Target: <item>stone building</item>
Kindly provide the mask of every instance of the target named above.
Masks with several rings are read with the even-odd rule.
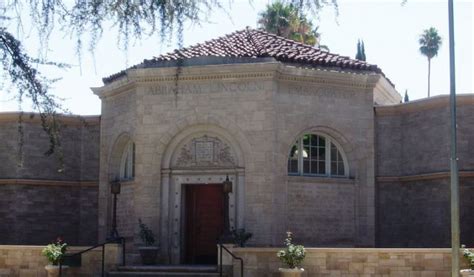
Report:
[[[1,152],[10,163],[0,165],[0,189],[18,193],[0,200],[0,219],[9,218],[8,207],[33,207],[37,204],[22,195],[41,188],[73,199],[65,210],[82,213],[71,216],[85,232],[58,227],[66,233],[75,232],[77,243],[86,243],[82,238],[103,241],[110,231],[112,208],[110,182],[120,180],[122,188],[118,203],[118,232],[128,239],[132,254],[138,243],[138,219],[142,219],[158,236],[163,261],[173,263],[200,263],[215,255],[215,243],[223,228],[222,183],[228,176],[233,185],[228,206],[230,225],[234,228],[244,228],[253,234],[250,244],[267,246],[280,245],[287,230],[294,232],[297,241],[309,246],[386,247],[449,246],[449,185],[448,99],[443,96],[403,104],[394,86],[377,66],[337,55],[257,30],[248,29],[151,59],[104,79],[104,86],[92,89],[102,100],[102,114],[87,128],[76,124],[64,138],[74,144],[70,170],[45,176],[54,167],[38,162],[21,170],[25,175],[10,175],[16,171],[14,144],[15,120],[0,124],[12,146]],[[459,96],[459,143],[462,203],[462,240],[467,244],[474,243],[474,220],[466,213],[473,208],[474,146],[474,96]],[[69,190],[51,185],[22,187],[10,179],[46,179],[53,184],[68,174],[73,174]],[[31,218],[26,216],[9,219],[19,228]],[[4,230],[11,235],[1,242],[18,242],[17,234]],[[37,154],[36,140],[24,142]],[[41,211],[46,216],[50,210]]]

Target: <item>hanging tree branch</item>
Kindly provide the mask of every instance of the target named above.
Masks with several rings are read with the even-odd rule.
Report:
[[[110,26],[117,31],[117,44],[126,51],[131,39],[137,40],[159,34],[161,42],[172,38],[174,34],[174,27],[177,27],[177,38],[180,49],[183,45],[184,23],[199,24],[206,21],[214,10],[224,10],[223,2],[231,5],[232,1],[226,0],[79,0],[72,1],[54,0],[6,0],[4,6],[0,8],[0,53],[2,60],[2,72],[17,89],[17,99],[21,103],[24,95],[31,99],[34,109],[40,114],[42,126],[49,136],[50,144],[46,154],[58,153],[62,165],[62,155],[59,131],[60,126],[55,114],[63,110],[60,104],[60,100],[48,93],[48,85],[54,80],[48,80],[42,77],[32,65],[37,63],[48,64],[44,59],[34,59],[27,55],[22,48],[20,41],[11,34],[2,23],[15,21],[22,29],[23,22],[22,18],[27,12],[32,24],[35,28],[45,57],[49,49],[48,41],[52,33],[58,30],[68,35],[76,41],[76,56],[81,60],[84,41],[88,41],[88,49],[92,54],[103,34],[104,28]],[[338,9],[337,0],[282,0],[317,16],[321,9],[327,6],[334,6],[337,15]],[[182,61],[179,61],[176,77],[177,82],[181,71]],[[48,63],[61,67],[66,65],[54,63]],[[20,118],[19,132],[23,132]]]
[[[18,99],[21,104],[24,95],[30,98],[33,106],[40,114],[42,128],[47,132],[50,141],[49,148],[45,154],[50,155],[55,152],[58,154],[62,166],[62,155],[61,146],[59,138],[59,125],[55,115],[58,110],[64,110],[58,103],[56,98],[48,93],[47,86],[53,81],[43,78],[35,68],[33,68],[32,63],[37,63],[38,61],[29,57],[23,50],[19,41],[4,28],[0,28],[0,53],[2,66],[2,70],[6,72],[10,78],[11,83],[15,85],[18,91]],[[20,135],[19,144],[19,149],[22,149],[23,139],[22,114],[20,112],[19,125],[19,131]]]

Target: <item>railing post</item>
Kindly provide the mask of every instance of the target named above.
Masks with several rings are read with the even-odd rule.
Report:
[[[222,254],[223,250],[225,250],[232,258],[231,262],[232,262],[231,266],[233,267],[233,260],[236,259],[240,261],[240,269],[241,267],[240,273],[241,277],[245,276],[244,275],[244,262],[242,258],[237,256],[231,252],[228,248],[221,243],[219,245],[220,252],[219,255],[220,259],[219,263],[220,269],[220,276],[222,276],[223,269]]]
[[[122,246],[122,266],[125,266],[126,263],[125,258],[126,260],[125,253],[125,238],[123,237],[121,238]]]
[[[243,259],[240,259],[241,269],[241,277],[245,276],[244,275],[244,272]]]
[[[219,254],[220,256],[219,258],[220,274],[219,276],[222,277],[223,271],[223,265],[222,258],[223,254],[222,256],[223,246],[221,242],[219,245],[220,252],[219,250]]]
[[[101,276],[104,277],[104,273],[105,257],[105,244],[103,244],[102,247],[102,271]]]
[[[63,276],[62,275],[62,259],[60,259],[59,262],[59,277]]]

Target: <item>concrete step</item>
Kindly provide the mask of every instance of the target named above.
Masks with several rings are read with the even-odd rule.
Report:
[[[219,273],[215,273],[203,272],[199,273],[187,272],[137,272],[122,272],[116,271],[114,272],[109,272],[107,276],[112,277],[132,277],[153,276],[163,276],[184,277],[206,277],[204,276],[215,277],[220,276]],[[223,276],[227,276],[227,274],[223,274]]]
[[[127,277],[152,276],[164,276],[187,277],[219,276],[218,269],[216,265],[157,265],[155,266],[128,266],[120,267],[115,271],[108,273],[108,276]],[[225,273],[224,276],[228,276]]]

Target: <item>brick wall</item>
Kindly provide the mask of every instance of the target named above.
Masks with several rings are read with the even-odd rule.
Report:
[[[77,181],[98,181],[99,139],[99,125],[98,117],[89,118],[85,118],[84,122],[76,117],[67,117],[59,118],[62,123],[60,133],[61,144],[64,157],[64,170],[59,172],[60,166],[58,156],[54,154],[49,156],[44,155],[49,148],[49,139],[47,134],[43,130],[37,115],[33,114],[31,119],[29,114],[23,115],[24,121],[22,125],[23,135],[23,150],[19,150],[20,133],[18,131],[19,125],[17,121],[17,114],[13,113],[0,113],[0,138],[2,138],[2,144],[0,147],[0,160],[5,161],[0,164],[0,180],[5,178],[54,180]]]
[[[375,111],[376,117],[376,146],[377,176],[402,176],[436,172],[449,171],[450,141],[450,123],[449,104],[447,96],[440,96],[421,100],[415,102],[389,107],[377,107]],[[458,133],[458,154],[460,170],[474,170],[474,116],[474,97],[469,95],[459,95],[458,100],[457,115]]]
[[[77,245],[89,245],[97,242],[98,169],[99,147],[99,117],[87,117],[82,119],[68,116],[58,116],[62,124],[60,133],[64,159],[64,171],[57,171],[61,167],[57,155],[44,156],[49,146],[49,140],[47,135],[43,130],[37,114],[23,114],[23,150],[19,151],[18,113],[0,113],[0,134],[2,141],[0,148],[0,197],[0,244],[44,244],[54,240],[58,235],[63,236],[67,242]]]
[[[378,232],[378,245],[384,247],[449,247],[451,243],[450,228],[450,182],[449,178],[432,180],[404,182],[382,182],[378,184],[377,212]],[[474,221],[471,214],[474,209],[474,179],[460,178],[460,199],[461,243],[470,246],[474,245]]]
[[[449,117],[448,96],[440,96],[394,106],[376,108],[376,123],[377,205],[377,245],[381,247],[448,247],[450,243],[450,189],[449,172],[450,166]],[[461,242],[467,245],[474,245],[474,219],[470,215],[474,207],[474,119],[474,96],[461,94],[458,98],[458,146],[459,168],[461,172],[460,184]]]
[[[63,236],[66,242],[77,245],[88,245],[96,243],[97,193],[97,187],[64,186],[20,185],[5,185],[0,183],[0,193],[2,197],[0,201],[0,216],[2,224],[0,224],[0,244],[37,245],[52,242],[57,236]]]

